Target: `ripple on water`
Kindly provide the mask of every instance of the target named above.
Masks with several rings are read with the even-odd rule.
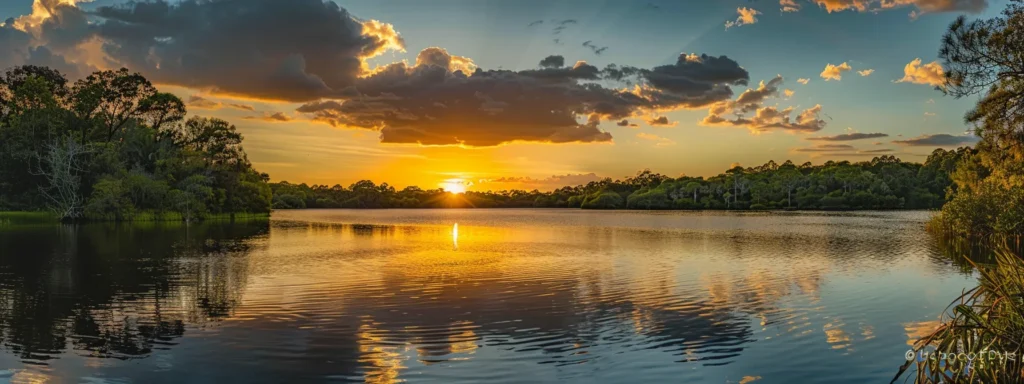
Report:
[[[29,374],[75,381],[91,377],[131,377],[143,380],[171,374],[183,381],[211,380],[385,382],[624,382],[628,381],[737,382],[867,382],[891,379],[891,372],[878,366],[898,366],[909,337],[971,279],[936,261],[937,250],[919,228],[927,217],[917,213],[818,214],[802,213],[758,214],[550,211],[546,210],[366,211],[278,211],[269,226],[252,229],[224,227],[130,233],[95,228],[72,233],[39,233],[24,238],[0,235],[0,244],[16,249],[48,243],[43,262],[0,257],[0,334],[9,353],[0,357],[0,366],[17,366],[16,370],[0,371],[0,379]],[[932,276],[947,283],[937,288],[926,284]]]

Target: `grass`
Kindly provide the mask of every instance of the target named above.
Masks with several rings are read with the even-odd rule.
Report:
[[[57,221],[56,215],[48,212],[30,212],[14,211],[4,212],[0,211],[0,227],[18,225],[26,225],[49,224]]]
[[[24,212],[12,211],[8,212],[0,211],[0,227],[19,225],[30,225],[53,224],[59,221],[56,215],[49,212]],[[158,212],[154,211],[140,211],[132,214],[125,222],[139,223],[174,222],[183,222],[184,218],[180,213],[171,211]],[[201,221],[234,221],[239,222],[264,221],[269,219],[270,213],[229,213],[210,214],[203,217]],[[115,220],[98,218],[86,218],[87,222],[112,222]]]
[[[912,376],[917,383],[1015,383],[1024,382],[1024,296],[1024,261],[1009,241],[1001,240],[1002,244],[994,251],[993,264],[981,264],[967,258],[966,262],[971,264],[980,274],[979,286],[965,292],[949,306],[942,316],[941,325],[930,334],[917,341],[913,347],[918,356],[902,366],[893,381],[897,381],[912,366],[917,370]],[[953,359],[949,355],[930,358],[935,353],[954,353]]]

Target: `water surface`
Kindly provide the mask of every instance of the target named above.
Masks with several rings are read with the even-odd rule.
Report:
[[[821,213],[621,212],[507,210],[312,210],[275,212],[270,223],[125,226],[110,225],[6,227],[0,230],[0,381],[27,382],[424,382],[524,382],[847,383],[888,382],[902,363],[910,340],[931,327],[939,312],[962,290],[977,282],[950,264],[923,228],[928,212]]]

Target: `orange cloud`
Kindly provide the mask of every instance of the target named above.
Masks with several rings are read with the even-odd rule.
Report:
[[[635,136],[638,138],[655,142],[655,146],[659,147],[676,145],[676,142],[672,140],[667,138],[661,137],[657,135],[645,133],[639,133]]]
[[[739,15],[735,21],[728,21],[724,24],[726,29],[737,26],[753,24],[757,22],[756,15],[762,14],[760,12],[751,8],[741,7],[736,9]]]
[[[922,65],[922,59],[916,58],[905,66],[904,71],[904,77],[896,81],[900,83],[906,82],[907,83],[922,84],[936,86],[943,86],[945,82],[945,75],[942,66],[936,61]]]
[[[876,11],[900,8],[911,6],[916,7],[916,11],[911,12],[911,17],[916,17],[926,13],[958,12],[981,13],[988,5],[988,0],[811,0],[816,4],[830,13],[850,10],[860,12]],[[785,0],[780,0],[780,4],[785,9],[783,2],[790,2]]]
[[[780,8],[782,12],[796,12],[800,10],[801,6],[794,0],[780,0]]]
[[[861,76],[864,77],[870,76],[874,71],[874,69],[867,69],[865,70],[861,70],[856,72]]]
[[[831,64],[827,64],[824,70],[820,73],[820,77],[821,77],[827,81],[834,80],[838,81],[841,80],[842,74],[845,72],[852,70],[848,63],[844,62],[838,66]]]

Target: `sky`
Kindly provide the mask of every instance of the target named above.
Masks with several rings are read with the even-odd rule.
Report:
[[[962,118],[977,99],[954,99],[935,89],[943,75],[938,56],[942,33],[957,16],[992,17],[1004,8],[1005,0],[969,0],[543,1],[447,1],[216,0],[127,3],[121,1],[9,0],[0,3],[0,66],[30,64],[55,66],[73,80],[96,70],[126,67],[147,76],[161,91],[174,93],[187,102],[190,114],[228,120],[245,136],[244,147],[255,167],[277,181],[333,185],[367,179],[396,186],[466,188],[471,190],[550,189],[609,177],[621,178],[645,169],[671,176],[713,176],[735,165],[756,166],[771,160],[822,163],[829,160],[863,161],[885,154],[920,163],[936,147],[953,148],[974,143]]]

